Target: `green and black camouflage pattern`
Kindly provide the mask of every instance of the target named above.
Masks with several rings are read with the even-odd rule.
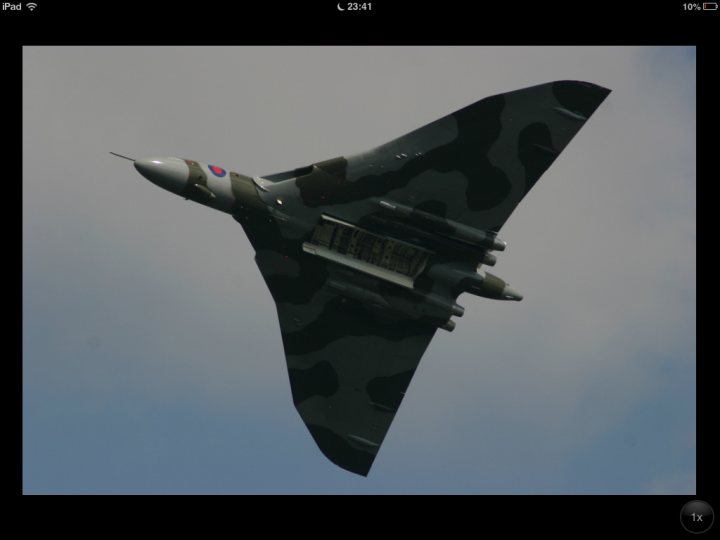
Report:
[[[232,211],[256,250],[256,261],[276,304],[294,404],[322,452],[337,465],[360,475],[367,475],[422,357],[437,328],[453,329],[450,318],[463,312],[454,302],[463,291],[490,298],[511,299],[505,281],[477,268],[484,262],[494,264],[490,251],[505,249],[496,235],[516,207],[611,91],[582,81],[558,81],[486,98],[367,152],[340,157],[290,171],[253,179],[232,172],[230,178],[236,203]],[[419,247],[431,254],[421,273],[407,287],[307,251],[302,245],[309,243],[324,215],[353,225],[370,234]]]

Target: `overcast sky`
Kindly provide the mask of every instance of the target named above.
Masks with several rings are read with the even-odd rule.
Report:
[[[277,493],[690,494],[695,492],[695,325],[696,289],[695,48],[557,47],[201,47],[25,47],[24,51],[23,306],[24,489],[26,493]],[[510,218],[500,236],[510,244],[493,271],[525,295],[519,304],[461,295],[466,312],[453,333],[439,331],[425,355],[367,479],[337,468],[321,454],[293,407],[275,309],[243,231],[231,217],[165,192],[141,177],[128,162],[109,155],[110,150],[135,157],[176,156],[212,163],[250,175],[268,174],[371,148],[486,96],[560,79],[586,80],[614,90]]]

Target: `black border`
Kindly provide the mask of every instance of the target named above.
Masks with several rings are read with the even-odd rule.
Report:
[[[558,45],[697,45],[697,173],[700,180],[718,176],[708,165],[717,148],[717,88],[710,79],[717,68],[716,48],[711,44],[720,27],[719,12],[683,11],[681,2],[658,5],[637,2],[632,5],[589,3],[473,5],[453,0],[430,6],[416,2],[373,1],[372,13],[338,13],[335,1],[274,3],[261,5],[246,5],[198,4],[124,2],[119,4],[38,0],[38,7],[33,13],[0,13],[3,46],[5,119],[8,132],[22,133],[22,45]],[[413,498],[409,501],[372,500],[368,503],[382,510],[382,522],[425,526],[441,524],[446,532],[456,531],[462,534],[496,531],[512,535],[545,533],[581,535],[590,533],[687,535],[678,519],[680,508],[691,499],[704,499],[718,510],[715,457],[720,454],[713,436],[713,394],[711,385],[716,379],[714,358],[708,357],[707,336],[708,318],[700,312],[697,318],[697,495],[673,496],[498,496]],[[11,493],[22,494],[22,318],[14,318],[10,330],[19,353],[10,364],[12,404],[21,409],[10,417],[19,420],[12,439],[15,444]],[[16,173],[5,177],[4,192],[12,201],[4,214],[8,230],[18,231],[12,237],[17,243],[5,260],[21,260],[19,276],[22,283],[22,186]],[[320,505],[339,503],[325,497],[286,501],[287,497],[266,497],[269,506],[285,501],[304,512],[306,505],[316,509],[295,524],[310,534]],[[6,141],[13,169],[22,172],[22,138],[15,136]],[[343,514],[359,517],[357,531],[379,517],[348,506]],[[402,511],[391,517],[403,502],[427,507],[428,512]],[[22,288],[12,288],[11,298],[22,314]],[[367,498],[340,499],[339,505],[368,505]],[[704,245],[699,239],[714,227],[698,227],[698,245]],[[698,304],[707,307],[712,300],[698,297]],[[698,261],[698,282],[706,267]]]

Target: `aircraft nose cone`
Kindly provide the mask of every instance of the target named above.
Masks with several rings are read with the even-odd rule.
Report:
[[[157,185],[165,189],[175,193],[180,193],[185,189],[190,173],[188,165],[181,159],[173,157],[168,157],[156,158],[151,158],[135,160],[134,165],[137,171],[146,178]]]
[[[518,292],[507,284],[504,289],[502,294],[503,298],[507,300],[520,301],[523,299],[523,295]]]

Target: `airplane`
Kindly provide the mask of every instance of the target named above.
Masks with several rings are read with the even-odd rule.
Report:
[[[503,280],[480,267],[493,266],[506,245],[497,235],[511,213],[609,94],[610,90],[588,82],[567,80],[551,82],[485,98],[371,150],[335,158],[279,173],[250,177],[219,166],[175,157],[131,159],[138,172],[152,183],[182,197],[231,215],[243,228],[255,252],[255,260],[276,305],[294,405],[320,450],[335,464],[358,475],[367,476],[424,353],[438,328],[451,332],[465,309],[456,302],[461,293],[505,301],[521,301],[523,296]]]

